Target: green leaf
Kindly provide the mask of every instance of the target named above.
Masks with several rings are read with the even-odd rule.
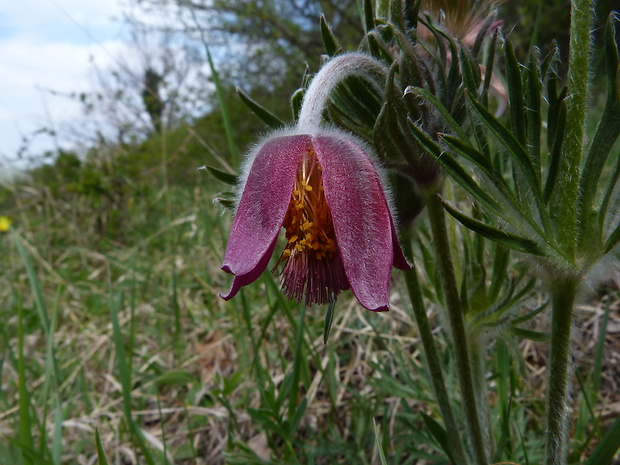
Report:
[[[437,97],[428,91],[422,88],[409,86],[405,90],[405,94],[410,93],[422,96],[432,104],[439,112],[447,124],[450,130],[454,132],[458,138],[465,140],[469,139],[459,123],[458,124],[446,107],[441,102]]]
[[[511,333],[520,338],[530,340],[536,342],[548,342],[550,339],[550,334],[547,332],[542,332],[524,329],[513,326],[510,330]]]
[[[455,218],[465,226],[487,238],[505,246],[521,252],[539,256],[544,256],[545,252],[541,249],[535,241],[513,234],[469,217],[460,212],[453,207],[446,201],[442,199],[442,203],[445,209]]]
[[[421,60],[410,40],[404,33],[389,23],[387,26],[394,35],[401,53],[399,60],[401,78],[401,82],[405,83],[410,86],[421,87],[424,85],[424,80],[421,68],[419,64]]]
[[[618,94],[617,83],[620,78],[620,67],[616,32],[616,28],[620,20],[619,13],[611,12],[606,26],[604,43],[607,75],[607,99],[604,111],[589,149],[587,157],[579,183],[579,219],[578,224],[580,229],[579,234],[581,241],[588,241],[599,222],[591,221],[590,216],[594,214],[593,210],[597,204],[595,200],[603,170],[613,147],[620,134],[620,95]]]
[[[500,207],[486,191],[480,187],[461,165],[449,154],[443,151],[439,145],[434,141],[422,130],[410,120],[409,121],[412,134],[420,144],[444,169],[452,178],[477,199],[493,210],[499,211]]]
[[[497,172],[489,159],[473,147],[463,140],[446,134],[440,134],[439,136],[454,152],[473,163],[485,173],[490,180],[503,191],[509,191],[500,173]]]
[[[234,185],[238,183],[239,176],[234,174],[223,171],[211,166],[206,165],[200,169],[205,169],[217,179],[225,183],[230,185]]]
[[[542,69],[546,69],[545,73],[546,79],[546,96],[549,106],[547,120],[547,149],[551,150],[555,135],[556,122],[560,111],[558,104],[564,100],[566,94],[567,88],[563,87],[559,95],[557,89],[559,78],[557,71],[557,65],[560,61],[558,47],[554,46],[543,62]]]
[[[291,97],[291,106],[293,114],[293,119],[297,122],[299,115],[304,97],[306,88],[300,88],[295,91]]]
[[[547,176],[545,182],[543,194],[543,200],[545,204],[548,204],[551,198],[557,180],[559,169],[566,124],[566,103],[564,99],[562,99],[559,104],[559,113],[554,131],[554,139],[549,157],[547,172]]]
[[[376,29],[367,34],[367,38],[369,46],[372,51],[373,56],[382,61],[386,63],[390,63],[394,62],[392,44],[388,45],[383,39],[380,33]]]
[[[401,146],[398,142],[402,141],[403,137],[398,138],[392,137],[391,133],[394,129],[398,130],[398,126],[394,127],[393,110],[386,101],[377,118],[373,130],[373,142],[378,153],[381,157],[392,164],[398,165],[402,165],[406,163],[406,159]]]
[[[250,97],[237,86],[236,90],[242,101],[266,124],[273,129],[279,129],[285,126],[285,123],[283,122],[276,116],[264,107]]]
[[[620,179],[620,157],[618,157],[614,168],[609,180],[601,205],[599,213],[599,223],[602,231],[607,216],[607,212],[610,202],[613,197],[616,185],[617,185],[618,179]]]
[[[538,210],[542,213],[542,197],[540,181],[540,173],[537,172],[528,154],[512,132],[505,127],[479,102],[475,98],[471,93],[466,91],[470,103],[478,116],[495,136],[508,152],[519,167],[537,202]]]
[[[221,204],[224,208],[230,211],[234,211],[236,203],[235,193],[231,192],[221,192],[216,196],[214,200]]]
[[[537,308],[531,311],[520,317],[516,318],[512,320],[512,324],[515,325],[521,324],[526,322],[530,320],[539,314],[548,307],[548,302],[545,302]]]
[[[443,98],[443,102],[446,107],[456,108],[458,100],[457,97],[457,91],[458,91],[462,81],[460,69],[458,48],[454,40],[450,35],[439,29],[438,28],[438,33],[446,39],[450,48],[452,59],[446,82],[446,87],[445,94]]]
[[[506,36],[505,41],[505,61],[507,88],[509,97],[510,123],[511,129],[516,139],[521,146],[525,146],[526,140],[526,124],[525,113],[521,75],[518,62],[510,38]]]
[[[529,55],[528,67],[525,71],[526,87],[526,110],[525,115],[527,123],[527,133],[528,149],[531,159],[536,167],[540,170],[540,149],[541,127],[541,105],[542,87],[539,64],[539,49],[534,47]]]
[[[485,61],[485,77],[483,85],[483,94],[487,94],[490,87],[491,79],[493,75],[493,71],[495,60],[498,31],[496,29],[492,38],[488,48],[488,52]]]
[[[324,15],[321,15],[320,20],[320,26],[322,38],[328,55],[332,57],[342,52],[342,49],[332,31],[329,25],[326,20]]]
[[[465,47],[461,47],[459,53],[463,77],[463,82],[466,88],[467,88],[473,93],[477,94],[481,81],[481,77],[480,68],[474,57],[471,54]]]
[[[443,427],[434,419],[428,415],[423,412],[421,412],[422,417],[425,424],[426,428],[442,449],[449,458],[452,463],[456,463],[456,462],[452,453],[453,449],[452,443],[447,433]]]
[[[603,248],[603,253],[606,254],[610,252],[620,241],[620,223],[609,236],[606,241]]]

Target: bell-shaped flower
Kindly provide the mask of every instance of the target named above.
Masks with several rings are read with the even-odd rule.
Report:
[[[319,128],[304,132],[299,128],[279,131],[264,139],[250,154],[245,164],[243,177],[239,187],[238,205],[222,266],[223,270],[235,276],[230,292],[221,296],[227,300],[235,296],[241,287],[255,281],[266,268],[275,250],[280,229],[285,229],[286,243],[280,255],[282,290],[287,297],[301,302],[322,304],[330,302],[342,291],[350,288],[360,303],[369,310],[386,312],[389,308],[388,294],[392,265],[405,270],[410,267],[399,246],[384,184],[369,147],[355,137],[341,130]]]

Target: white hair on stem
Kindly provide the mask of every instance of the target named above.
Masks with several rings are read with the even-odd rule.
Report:
[[[357,76],[364,79],[377,90],[381,93],[384,91],[383,84],[388,74],[388,68],[379,61],[369,56],[358,53],[347,53],[333,58],[322,67],[311,82],[305,94],[297,125],[301,128],[321,126],[322,114],[327,104],[329,96],[335,87],[345,79],[351,76]],[[376,78],[381,77],[381,82]]]

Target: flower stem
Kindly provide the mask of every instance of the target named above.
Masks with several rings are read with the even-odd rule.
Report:
[[[571,16],[566,125],[565,132],[566,136],[564,141],[557,182],[558,189],[552,210],[557,212],[556,220],[558,224],[557,230],[559,243],[569,257],[574,257],[575,253],[577,220],[578,210],[575,206],[578,202],[579,192],[579,176],[584,149],[584,143],[589,80],[589,70],[590,50],[592,41],[591,34],[591,28],[593,13],[591,0],[571,0]],[[589,209],[591,205],[583,205],[580,207]]]
[[[322,67],[311,82],[305,94],[298,120],[298,127],[320,127],[322,120],[323,112],[327,105],[329,96],[336,86],[349,76],[357,76],[364,79],[382,95],[388,71],[386,66],[372,57],[358,53],[347,53],[333,58]]]
[[[420,336],[428,369],[434,389],[436,400],[452,446],[455,465],[464,465],[468,463],[459,431],[451,406],[441,367],[440,358],[436,347],[434,338],[423,300],[416,267],[414,262],[412,268],[404,271],[405,279],[414,315]],[[411,247],[411,238],[407,237],[403,244],[406,256],[413,262]]]
[[[428,192],[426,196],[426,202],[439,273],[445,297],[445,302],[454,348],[455,362],[462,399],[463,407],[476,465],[488,465],[487,450],[485,443],[478,410],[473,382],[468,340],[466,330],[450,248],[450,243],[446,223],[444,210],[437,192]]]
[[[486,372],[486,349],[485,338],[478,334],[470,335],[469,342],[470,355],[472,367],[472,376],[474,384],[474,392],[477,400],[478,416],[481,424],[484,443],[489,456],[492,456],[495,447],[491,424],[491,413],[489,408],[488,395]]]
[[[551,283],[552,317],[551,337],[547,401],[547,428],[545,465],[561,465],[566,463],[568,429],[569,377],[570,341],[571,336],[574,304],[578,280],[573,277],[560,277]]]

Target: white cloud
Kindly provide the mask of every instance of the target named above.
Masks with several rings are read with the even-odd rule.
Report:
[[[124,7],[120,0],[21,0],[0,2],[0,21],[4,30],[13,35],[26,35],[47,40],[57,40],[59,36],[72,37],[76,40],[82,41],[101,40],[103,35],[113,34],[118,31],[118,20],[122,18]]]
[[[113,19],[122,17],[122,6],[119,0],[86,1],[82,0],[22,0],[0,2],[0,125],[0,156],[12,158],[20,145],[21,137],[49,123],[60,123],[64,119],[77,117],[80,112],[80,106],[69,98],[53,95],[49,90],[64,94],[83,91],[90,89],[93,62],[102,69],[108,67],[125,47],[121,39],[123,25]]]

